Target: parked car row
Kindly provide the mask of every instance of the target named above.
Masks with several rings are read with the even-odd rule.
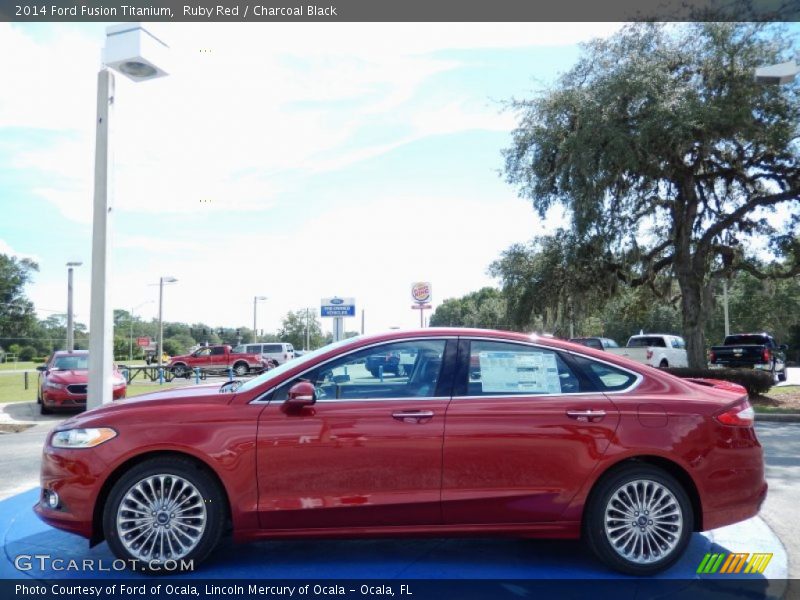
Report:
[[[777,342],[769,333],[739,333],[727,336],[721,345],[711,347],[708,354],[709,367],[713,369],[725,368],[762,370],[770,374],[776,383],[786,380],[786,353],[788,346]],[[641,334],[630,337],[625,348],[620,348],[614,340],[602,337],[585,337],[573,338],[568,341],[625,357],[640,363],[661,368],[688,366],[685,340],[679,336],[663,334]]]

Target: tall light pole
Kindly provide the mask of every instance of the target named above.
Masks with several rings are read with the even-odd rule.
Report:
[[[254,296],[253,305],[253,328],[254,342],[258,341],[257,340],[257,305],[258,301],[266,301],[268,297],[264,296]]]
[[[110,123],[115,94],[115,83],[114,76],[109,69],[113,69],[135,82],[143,81],[168,75],[163,68],[167,45],[136,23],[126,23],[107,28],[105,45],[102,54],[103,65],[98,74],[93,219],[89,361],[87,405],[88,410],[112,401],[113,329],[113,313],[109,298],[108,275],[111,271],[109,258],[112,185],[110,176],[111,154]]]
[[[153,302],[153,300],[148,300],[132,308],[129,314],[129,322],[130,328],[129,335],[130,333],[129,344],[129,361],[132,361],[133,335],[133,323],[134,311],[139,308],[145,305]]]
[[[68,270],[68,287],[67,310],[67,341],[66,350],[70,352],[74,350],[74,326],[73,303],[73,271],[74,267],[82,266],[82,262],[76,261],[73,261],[66,263]]]
[[[162,368],[163,364],[162,356],[163,358],[163,292],[164,284],[167,284],[177,282],[176,278],[169,276],[161,276],[159,283],[159,311],[158,315],[159,325],[159,331],[158,346],[157,350],[158,354],[158,366]]]

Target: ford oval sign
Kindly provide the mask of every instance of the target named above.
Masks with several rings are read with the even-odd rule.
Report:
[[[431,298],[431,286],[430,282],[417,282],[412,285],[412,297],[414,301],[421,304],[429,302]]]
[[[335,305],[340,305],[344,303],[343,299],[339,298],[334,298],[330,299],[330,304]]]

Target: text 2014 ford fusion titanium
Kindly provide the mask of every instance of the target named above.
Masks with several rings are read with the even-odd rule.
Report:
[[[551,339],[505,332],[462,329],[427,329],[348,339],[288,362],[236,388],[239,382],[176,389],[105,406],[65,421],[49,435],[44,449],[41,497],[34,510],[46,522],[98,542],[105,539],[118,557],[152,565],[179,559],[201,561],[229,529],[236,541],[276,538],[470,534],[585,539],[599,558],[614,569],[643,576],[666,568],[681,556],[691,533],[741,521],[757,514],[766,494],[762,450],[753,428],[753,412],[742,387],[693,383],[601,351]],[[367,369],[371,356],[403,356],[405,369]]]

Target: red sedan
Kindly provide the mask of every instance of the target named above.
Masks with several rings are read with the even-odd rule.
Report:
[[[696,384],[608,353],[557,340],[506,332],[463,329],[425,329],[349,339],[302,356],[241,385],[236,381],[156,393],[93,410],[64,422],[49,435],[44,449],[41,498],[34,510],[46,522],[98,542],[106,539],[115,554],[144,568],[205,559],[229,528],[236,541],[300,537],[326,537],[488,535],[584,539],[606,565],[627,573],[646,575],[665,569],[679,558],[692,534],[754,517],[766,496],[762,449],[755,435],[752,409],[742,388]],[[369,357],[391,352],[405,355],[410,363],[402,375],[369,372]]]
[[[88,376],[88,351],[74,350],[76,351],[55,351],[46,364],[38,368],[39,372],[39,392],[36,400],[40,405],[40,414],[49,414],[55,410],[66,409],[82,409],[86,407]],[[113,395],[114,400],[125,398],[127,387],[126,379],[115,369],[112,375]]]

